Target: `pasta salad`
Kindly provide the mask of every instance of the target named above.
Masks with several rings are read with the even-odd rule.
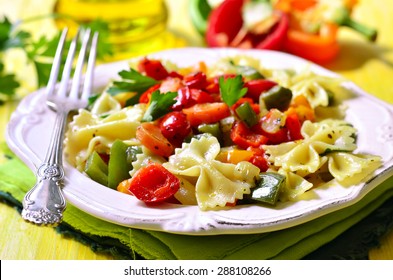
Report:
[[[187,67],[179,67],[172,62],[144,57],[130,62],[130,69],[119,71],[118,79],[111,81],[103,92],[93,97],[88,108],[80,110],[73,118],[66,133],[65,144],[65,156],[70,163],[93,180],[108,187],[133,196],[149,205],[166,202],[197,206],[202,210],[211,210],[245,204],[275,205],[279,201],[297,201],[313,188],[324,186],[333,181],[343,185],[357,184],[381,165],[381,157],[356,153],[356,128],[345,120],[345,109],[341,101],[346,95],[340,78],[323,76],[313,73],[309,68],[298,71],[291,69],[266,69],[258,60],[245,56],[235,56],[221,59],[213,65],[208,65],[203,62]]]

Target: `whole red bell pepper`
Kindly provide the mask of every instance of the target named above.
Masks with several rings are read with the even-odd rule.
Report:
[[[251,48],[277,50],[281,50],[289,24],[288,16],[284,13],[277,10],[273,12],[275,23],[264,32],[256,33],[252,32],[244,27],[244,21],[242,11],[243,6],[248,1],[244,0],[225,0],[216,8],[212,10],[209,16],[206,34],[206,41],[208,46],[213,47],[228,47]]]

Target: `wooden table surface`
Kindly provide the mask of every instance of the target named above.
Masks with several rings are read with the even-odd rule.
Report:
[[[359,0],[355,13],[355,17],[364,23],[377,28],[379,32],[378,42],[374,44],[367,43],[358,35],[346,30],[340,31],[340,38],[342,46],[340,57],[329,68],[351,80],[368,92],[389,103],[393,104],[393,1],[387,0]],[[71,259],[76,260],[82,259],[91,260],[111,259],[111,256],[95,253],[88,247],[75,240],[63,237],[52,228],[40,227],[24,222],[17,211],[8,205],[0,203],[0,259],[19,259],[23,260],[38,259],[50,260],[54,259],[61,260]],[[170,15],[168,25],[169,30],[184,41],[185,45],[196,46],[202,46],[203,42],[191,25],[187,9],[187,0],[167,0]],[[23,18],[39,13],[43,14],[51,12],[53,0],[0,0],[0,12],[8,15],[12,19]],[[393,231],[382,238],[380,247],[373,249],[369,252],[369,259],[393,259]],[[0,107],[0,141],[4,140],[4,131],[10,114],[14,108],[15,104],[7,104]],[[43,22],[38,22],[30,27],[34,30],[42,30]],[[26,84],[27,88],[32,85]]]

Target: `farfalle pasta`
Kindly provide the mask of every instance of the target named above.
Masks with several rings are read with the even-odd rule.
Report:
[[[340,85],[343,79],[318,75],[307,68],[302,70],[284,69],[266,69],[259,60],[245,56],[222,58],[213,67],[202,63],[182,68],[176,66],[173,62],[146,58],[131,61],[129,70],[119,71],[119,79],[111,81],[90,107],[79,111],[73,118],[66,133],[65,152],[68,161],[94,180],[148,203],[170,202],[186,205],[196,205],[204,211],[245,204],[274,205],[278,202],[301,200],[305,194],[315,188],[334,182],[343,185],[357,184],[375,171],[381,164],[381,157],[357,153],[356,136],[358,130],[344,119],[345,112],[340,100],[346,96]]]

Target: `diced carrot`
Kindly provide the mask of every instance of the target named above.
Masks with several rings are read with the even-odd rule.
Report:
[[[196,104],[188,108],[183,109],[183,113],[185,113],[190,124],[195,127],[201,124],[206,123],[208,124],[217,122],[226,117],[230,116],[230,109],[225,103],[221,102],[214,102],[212,103]]]
[[[142,144],[154,153],[161,156],[165,157],[169,157],[173,153],[174,149],[173,145],[165,138],[161,132],[160,128],[154,124],[150,122],[143,122],[137,129],[136,134],[136,138],[141,141]]]

